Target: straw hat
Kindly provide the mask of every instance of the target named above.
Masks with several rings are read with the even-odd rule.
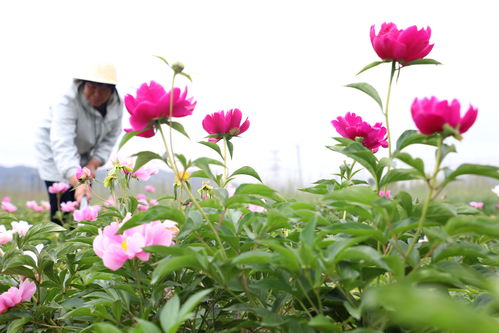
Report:
[[[75,79],[115,85],[117,84],[117,78],[116,69],[114,65],[110,63],[93,63],[93,64],[85,66],[80,69],[78,74],[74,76]]]

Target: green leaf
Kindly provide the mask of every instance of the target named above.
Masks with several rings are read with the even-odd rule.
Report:
[[[441,185],[442,187],[454,180],[459,176],[464,175],[475,175],[493,178],[495,179],[499,179],[499,167],[486,165],[472,164],[462,164],[455,170],[449,174],[447,176]]]
[[[154,57],[155,57],[161,60],[167,65],[170,67],[170,66],[167,60],[164,58],[160,56],[155,55]]]
[[[445,230],[449,235],[468,234],[468,233],[475,234],[480,236],[485,235],[489,236],[493,238],[499,238],[499,218],[494,217],[478,216],[458,216],[450,218],[445,226]]]
[[[201,141],[199,143],[204,145],[216,151],[220,156],[223,160],[223,155],[220,148],[216,143],[208,141]]]
[[[358,75],[367,70],[377,66],[383,63],[391,62],[391,60],[386,60],[382,61],[375,61],[371,63],[366,66],[355,75]]]
[[[424,163],[422,159],[418,158],[413,158],[410,154],[403,152],[398,152],[393,154],[393,157],[398,159],[410,166],[411,166],[416,170],[418,171],[420,175],[424,177],[425,175]]]
[[[119,144],[118,149],[119,150],[132,138],[137,135],[150,129],[150,127],[148,127],[144,129],[139,131],[135,131],[127,132],[122,138]]]
[[[152,274],[151,283],[154,284],[158,282],[172,272],[186,267],[193,268],[199,268],[199,264],[194,254],[188,254],[190,255],[185,255],[165,258],[160,261],[154,270]]]
[[[262,181],[260,177],[256,171],[252,168],[248,166],[244,166],[234,171],[230,176],[230,178],[234,176],[239,174],[248,175],[253,177],[262,182]]]
[[[178,122],[170,121],[172,122],[167,122],[167,125],[171,126],[173,129],[179,132],[188,138],[190,138],[182,124]]]
[[[349,87],[357,89],[365,93],[369,96],[374,99],[379,106],[382,111],[383,109],[383,105],[380,97],[376,89],[371,85],[367,83],[363,82],[358,82],[360,83],[354,83],[346,85],[346,87]]]
[[[427,64],[436,65],[441,65],[442,63],[433,59],[426,58],[424,59],[417,59],[410,62],[404,64],[404,68],[405,67],[413,65],[423,65]]]
[[[179,318],[180,301],[177,295],[174,295],[165,305],[162,309],[160,313],[160,323],[162,328],[164,332],[169,333],[174,333],[177,329],[176,324]]]
[[[383,258],[381,254],[374,249],[368,246],[361,245],[357,246],[354,246],[347,248],[339,254],[336,260],[338,261],[342,260],[353,261],[365,261],[376,265],[381,268],[386,269],[384,270],[390,271],[390,267],[382,260]]]
[[[122,333],[122,331],[115,326],[111,324],[107,323],[98,323],[93,325],[94,332],[99,333]]]
[[[192,78],[190,77],[191,76],[183,72],[179,73],[179,75],[181,75],[185,77],[191,81],[192,83]]]
[[[352,235],[357,236],[367,236],[371,237],[380,241],[384,241],[385,239],[382,232],[376,229],[367,224],[355,222],[349,222],[345,223],[336,223],[332,225],[326,227],[322,229],[333,234],[343,233]]]
[[[381,188],[388,185],[389,184],[402,181],[405,181],[417,179],[421,179],[422,177],[419,171],[414,169],[391,169],[383,176],[379,184],[380,189]]]
[[[232,263],[235,264],[263,264],[261,265],[269,264],[270,262],[274,256],[272,253],[262,251],[258,250],[255,250],[251,251],[245,252],[232,259]]]
[[[136,172],[139,168],[143,166],[150,161],[154,159],[158,159],[166,163],[162,157],[156,153],[149,151],[142,151],[140,152],[135,154],[132,156],[137,156],[133,171],[131,172]]]
[[[401,135],[398,139],[396,145],[396,153],[399,152],[406,147],[413,144],[422,144],[434,146],[436,147],[438,144],[438,135],[432,135],[430,136],[422,134],[415,130],[407,130],[401,134]]]
[[[231,159],[233,158],[233,145],[231,141],[230,140],[226,140],[227,144],[227,145]]]
[[[177,324],[181,325],[188,317],[193,310],[207,295],[211,293],[213,289],[207,289],[198,292],[195,294],[189,297],[189,298],[181,307],[179,312],[179,316],[178,316],[181,322],[177,322]]]
[[[24,242],[28,243],[29,242],[35,240],[46,240],[49,235],[57,232],[61,232],[66,231],[66,229],[53,222],[45,222],[41,223],[35,224],[27,230],[28,231],[24,237]]]
[[[332,192],[324,197],[324,200],[331,200],[344,201],[358,203],[368,205],[372,205],[372,202],[380,198],[371,187],[365,186],[354,186]]]
[[[195,160],[194,160],[193,164],[199,167],[199,166],[204,164],[209,165],[216,165],[224,167],[224,163],[214,159],[203,157],[202,157]]]
[[[185,216],[183,212],[177,209],[172,208],[160,205],[151,207],[146,211],[138,213],[132,216],[132,218],[123,224],[119,229],[118,233],[122,233],[123,231],[146,222],[158,220],[172,220],[181,223],[185,223]]]
[[[309,326],[322,332],[343,332],[339,323],[334,322],[330,317],[327,317],[323,315],[319,314],[310,320],[308,323]]]
[[[25,317],[17,319],[16,319],[9,323],[6,333],[20,333],[24,331],[23,328],[26,323],[30,322],[31,318],[32,317]]]
[[[156,325],[149,321],[138,318],[136,319],[138,324],[131,330],[131,333],[161,333],[161,331]]]
[[[284,201],[284,198],[283,198],[273,189],[265,185],[261,184],[241,184],[236,190],[235,194],[240,195],[249,194],[258,195],[272,199],[276,201]]]

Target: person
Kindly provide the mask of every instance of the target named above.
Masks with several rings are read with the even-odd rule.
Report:
[[[79,185],[75,175],[78,167],[86,167],[91,170],[93,177],[98,168],[106,163],[117,140],[122,130],[123,102],[116,89],[117,80],[115,67],[108,63],[95,63],[84,70],[82,74],[76,75],[68,92],[56,103],[50,107],[37,130],[35,148],[39,174],[41,178],[45,183],[49,197],[51,209],[50,213],[51,221],[62,224],[55,216],[59,207],[59,203],[70,201],[81,201],[85,195],[88,201],[92,198],[90,185],[84,184]],[[48,192],[48,188],[58,182],[70,183],[71,189],[62,194],[59,202],[56,195]]]

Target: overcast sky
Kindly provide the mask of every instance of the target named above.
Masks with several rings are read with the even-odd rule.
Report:
[[[176,86],[187,87],[198,103],[193,116],[181,120],[193,140],[175,138],[175,150],[193,158],[204,155],[215,157],[209,149],[196,143],[206,136],[200,124],[206,114],[237,107],[251,120],[249,131],[234,140],[235,155],[230,168],[251,164],[270,184],[276,179],[309,182],[336,172],[344,157],[325,148],[336,134],[330,121],[349,111],[357,113],[370,122],[384,121],[377,105],[359,91],[343,87],[348,83],[365,81],[375,86],[384,100],[389,76],[389,65],[380,66],[360,75],[355,75],[362,67],[378,59],[371,46],[369,35],[370,26],[392,21],[400,28],[431,26],[434,48],[428,57],[441,61],[443,66],[414,66],[404,70],[392,93],[391,124],[395,138],[407,128],[415,128],[410,117],[410,105],[415,97],[458,98],[465,112],[471,102],[479,111],[477,122],[457,145],[459,154],[448,159],[450,165],[466,162],[499,165],[499,154],[497,86],[499,49],[497,11],[492,7],[493,1],[304,1],[212,1],[39,1],[3,1],[0,5],[0,90],[2,107],[0,166],[36,165],[33,152],[34,129],[50,104],[65,92],[72,76],[83,59],[90,57],[113,61],[118,66],[121,95],[133,92],[142,83],[153,79],[167,86],[171,78],[171,71],[152,55],[160,55],[171,61],[181,61],[193,79],[192,83],[180,78]],[[149,139],[135,138],[124,147],[124,156],[145,149],[162,153],[160,137]],[[124,127],[128,127],[128,114],[125,110]],[[431,158],[431,153],[416,152]]]

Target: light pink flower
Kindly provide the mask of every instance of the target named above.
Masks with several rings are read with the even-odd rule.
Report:
[[[1,206],[2,210],[3,210],[10,213],[15,212],[17,209],[17,207],[9,201],[2,201]]]
[[[36,291],[36,287],[35,283],[28,280],[25,280],[20,283],[18,288],[13,287],[9,288],[5,293],[0,294],[0,314],[5,312],[8,309],[15,306],[24,301],[30,300]]]
[[[376,35],[374,25],[371,26],[370,33],[370,37],[373,48],[380,58],[384,60],[394,60],[404,64],[417,59],[421,59],[428,55],[435,44],[428,44],[431,36],[431,30],[430,26],[425,29],[418,30],[416,26],[412,26],[406,29],[399,30],[394,23],[385,23],[382,24],[380,31]]]
[[[152,175],[156,175],[159,171],[158,168],[154,167],[146,166],[142,166],[136,171],[131,174],[131,176],[143,181],[145,181],[149,180]]]
[[[85,221],[93,221],[97,220],[98,214],[100,207],[98,206],[88,206],[84,208],[79,210],[75,210],[73,214],[73,216],[74,220],[78,222]]]
[[[460,105],[459,101],[455,99],[450,103],[446,100],[439,101],[436,97],[431,97],[430,99],[424,98],[420,100],[417,97],[413,102],[411,108],[412,117],[417,127],[422,134],[429,135],[444,131],[444,124],[448,124],[449,126],[458,130],[460,134],[465,133],[473,124],[477,117],[478,109],[472,107],[471,105],[463,117],[460,116]]]
[[[46,201],[41,201],[40,203],[41,207],[45,210],[50,210],[51,206],[50,208],[50,203]]]
[[[162,222],[162,223],[166,230],[170,232],[175,236],[180,232],[179,228],[177,226],[177,222],[175,222],[170,220],[166,220]]]
[[[249,204],[248,207],[249,210],[253,212],[265,212],[266,210],[266,208],[256,205],[252,204]]]
[[[139,200],[147,200],[147,195],[140,193],[136,195],[136,199]]]
[[[155,199],[151,199],[150,201],[149,199],[149,206],[155,206],[159,204],[160,203],[156,200]]]
[[[28,222],[24,221],[18,221],[20,222],[13,221],[15,222],[11,222],[11,225],[13,234],[18,234],[21,236],[25,236],[28,231],[31,227],[31,226]]]
[[[3,203],[7,203],[11,202],[11,198],[9,197],[3,197],[2,202]]]
[[[150,207],[146,204],[138,204],[137,207],[138,210],[141,211],[147,211],[149,208]]]
[[[499,204],[497,204],[496,207],[496,209],[499,209]]]
[[[373,126],[362,120],[362,118],[354,113],[349,112],[343,117],[339,117],[331,122],[339,134],[344,137],[353,140],[357,138],[363,138],[362,143],[366,148],[370,149],[373,153],[377,152],[380,146],[385,148],[388,147],[387,136],[386,138],[387,131],[385,127],[383,127],[381,123],[377,123]]]
[[[470,206],[475,208],[478,209],[482,209],[484,205],[484,203],[482,202],[475,202],[473,201],[469,203]]]
[[[84,182],[89,179],[92,178],[92,172],[86,167],[80,168],[82,167],[78,167],[76,171],[75,176],[79,182]]]
[[[144,187],[145,191],[152,193],[154,193],[156,191],[155,187],[150,185],[147,185]]]
[[[384,191],[385,190],[380,190],[378,194],[378,195],[382,197],[391,198],[391,192],[390,190]]]
[[[111,194],[106,201],[105,201],[103,205],[107,207],[111,206],[115,206],[116,204],[116,203],[113,196]]]
[[[155,133],[151,126],[152,121],[170,117],[170,107],[171,91],[167,93],[162,86],[154,81],[151,81],[149,84],[145,83],[140,86],[136,93],[136,97],[129,94],[125,96],[124,103],[130,115],[130,123],[132,128],[124,130],[128,132],[146,130],[138,135],[144,137],[152,137]],[[183,93],[179,88],[173,88],[173,95],[172,117],[184,117],[192,114],[196,104],[197,103],[192,101],[193,98],[187,98],[187,87]]]
[[[75,210],[78,206],[79,205],[77,201],[69,201],[61,203],[61,210],[64,212],[74,212]]]
[[[241,124],[242,114],[240,110],[236,108],[237,109],[232,109],[226,112],[224,111],[219,111],[205,117],[202,123],[203,128],[211,135],[217,135],[214,137],[210,137],[208,140],[212,142],[217,142],[225,137],[228,140],[245,132],[249,128],[250,124],[249,120],[247,119]]]
[[[12,234],[13,234],[11,230],[7,230],[4,225],[0,225],[0,245],[5,244],[11,241],[13,237]]]
[[[26,203],[26,207],[33,210],[37,212],[41,212],[45,209],[39,205],[38,205],[36,201],[27,201]]]
[[[68,184],[61,182],[54,183],[54,184],[48,188],[49,193],[56,194],[61,194],[67,191],[70,187]]]
[[[232,183],[230,183],[225,186],[227,187],[225,187],[228,193],[228,197],[232,197],[235,193],[236,189],[236,185],[235,187]]]

